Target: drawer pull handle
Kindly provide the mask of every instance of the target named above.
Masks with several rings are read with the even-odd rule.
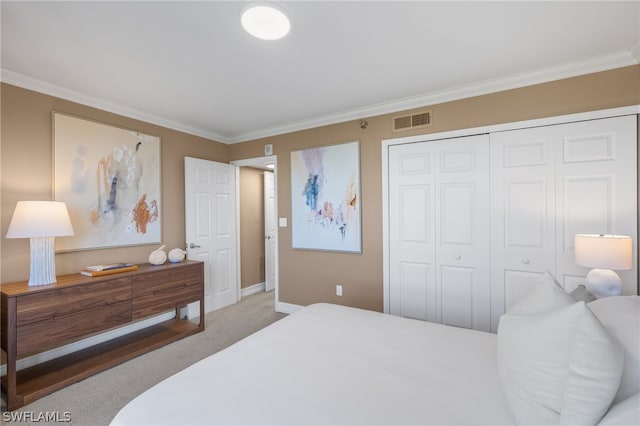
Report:
[[[522,258],[522,263],[526,265],[530,263],[530,260],[528,258],[524,258],[523,260]]]

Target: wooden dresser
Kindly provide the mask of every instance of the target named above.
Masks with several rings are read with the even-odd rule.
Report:
[[[204,330],[204,293],[203,262],[186,261],[181,263],[154,266],[148,264],[138,265],[138,270],[97,277],[88,277],[78,274],[59,276],[55,284],[29,287],[26,281],[1,285],[1,346],[6,355],[7,373],[2,379],[2,387],[6,393],[8,411],[14,410],[57,390],[130,359],[190,335]],[[115,328],[173,310],[177,313],[174,318],[19,371],[16,370],[16,360],[42,352]],[[180,308],[200,300],[200,313],[199,324],[179,317]]]

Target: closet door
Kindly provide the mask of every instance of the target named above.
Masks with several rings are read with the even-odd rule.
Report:
[[[550,270],[568,293],[582,283],[589,269],[575,265],[574,239],[575,233],[601,233],[629,235],[633,237],[634,259],[637,258],[637,125],[635,116],[611,118],[495,133],[491,133],[491,190],[492,196],[491,277],[492,332],[497,330],[499,318],[526,289],[539,274]],[[632,271],[618,271],[623,283],[625,294],[637,294],[637,259]]]
[[[435,151],[433,143],[423,143],[389,146],[389,267],[390,280],[389,293],[389,309],[391,314],[430,321],[437,321],[435,281],[435,242],[434,238],[435,208]]]
[[[488,134],[468,137],[395,146],[389,150],[390,254],[390,313],[463,327],[489,331],[490,326],[489,248],[489,175]]]
[[[520,297],[536,277],[548,270],[554,274],[555,266],[555,143],[552,127],[537,128],[500,132],[491,134],[491,256],[491,290],[492,332],[497,331],[499,316]]]
[[[486,331],[490,331],[490,234],[489,223],[490,211],[489,188],[489,135],[478,135],[474,136],[445,140],[436,144],[436,151],[438,160],[436,176],[436,214],[435,218],[436,262],[436,292],[439,323]]]
[[[557,278],[568,293],[584,282],[584,278],[590,269],[575,264],[574,236],[578,233],[597,233],[627,235],[632,237],[634,249],[634,266],[632,270],[617,271],[623,284],[623,294],[637,294],[637,242],[638,238],[637,221],[637,120],[635,115],[574,123],[556,126],[557,154],[558,161],[556,171],[557,180],[556,203],[557,207],[556,270]]]

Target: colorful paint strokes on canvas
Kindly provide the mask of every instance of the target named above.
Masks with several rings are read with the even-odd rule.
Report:
[[[126,245],[158,243],[161,239],[160,208],[160,142],[159,138],[54,112],[55,172],[54,199],[66,202],[77,235],[57,241],[57,250],[72,250]]]
[[[356,252],[361,252],[361,239],[359,181],[359,154],[357,141],[343,144],[291,152],[292,188],[292,242],[294,248],[299,248]]]

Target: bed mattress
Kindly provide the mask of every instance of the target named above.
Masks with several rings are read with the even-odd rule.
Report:
[[[499,380],[496,357],[496,335],[329,304],[316,304],[302,309],[237,343],[195,364],[144,392],[123,408],[112,421],[113,425],[300,425],[311,424],[334,425],[502,425],[515,423],[507,405]]]

